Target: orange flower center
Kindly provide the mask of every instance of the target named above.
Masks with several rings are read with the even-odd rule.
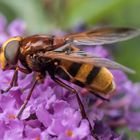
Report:
[[[73,131],[69,130],[67,130],[66,133],[67,136],[72,137],[73,133]]]
[[[16,119],[16,115],[14,114],[9,114],[8,117],[10,119]]]
[[[40,140],[40,137],[38,136],[34,139],[36,140]]]

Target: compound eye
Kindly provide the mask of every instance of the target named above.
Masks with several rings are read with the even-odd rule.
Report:
[[[4,54],[6,59],[8,63],[13,64],[13,65],[17,63],[18,52],[19,50],[20,44],[19,40],[11,40],[11,41],[7,43],[4,50]]]

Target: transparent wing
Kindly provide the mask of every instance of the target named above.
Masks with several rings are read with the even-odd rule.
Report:
[[[58,59],[62,60],[61,59],[65,60],[79,63],[83,63],[92,64],[99,67],[105,67],[111,69],[116,69],[126,72],[131,73],[135,73],[135,71],[118,63],[114,61],[110,60],[106,58],[96,57],[98,56],[92,56],[83,52],[84,51],[77,51],[79,52],[68,54],[64,53],[50,52],[45,52],[47,53],[43,54],[43,57],[46,57],[52,59]]]
[[[110,44],[123,41],[130,39],[136,36],[140,35],[140,31],[139,29],[129,28],[98,28],[100,29],[95,29],[93,30],[80,33],[74,34],[70,34],[65,36],[65,39],[69,42],[70,42],[74,45],[97,45]]]

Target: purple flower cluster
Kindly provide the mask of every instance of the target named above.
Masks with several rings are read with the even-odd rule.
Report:
[[[16,140],[14,139],[23,140],[94,140],[90,133],[89,125],[87,120],[82,119],[76,99],[75,95],[69,92],[63,88],[57,85],[47,76],[43,84],[39,84],[35,89],[33,95],[30,100],[27,106],[22,115],[20,120],[17,119],[16,116],[28,93],[33,79],[33,73],[29,75],[26,75],[22,73],[19,73],[18,81],[19,85],[13,88],[8,92],[4,94],[0,94],[0,140]],[[81,97],[90,120],[93,128],[100,140],[121,140],[123,136],[121,136],[115,133],[116,129],[122,126],[128,126],[131,130],[135,130],[140,131],[140,97],[139,93],[140,89],[140,85],[137,83],[135,84],[130,81],[124,73],[120,71],[112,70],[117,86],[116,95],[112,98],[110,102],[105,102],[99,99],[95,99],[92,95],[85,96]],[[25,31],[25,23],[20,20],[16,20],[8,25],[6,20],[4,16],[0,15],[0,42],[1,44],[7,39],[12,36],[23,35]],[[0,89],[5,89],[9,84],[13,74],[13,70],[4,71],[0,70]],[[94,48],[86,48],[86,51],[90,51],[97,55],[104,57],[110,57],[109,52],[101,46],[98,46]]]

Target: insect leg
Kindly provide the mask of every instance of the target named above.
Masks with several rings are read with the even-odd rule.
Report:
[[[1,90],[1,92],[2,94],[9,91],[12,87],[17,85],[18,71],[18,69],[16,68],[13,75],[12,79],[8,88],[4,90]]]
[[[1,90],[1,94],[2,94],[9,91],[13,86],[17,86],[19,84],[17,83],[18,77],[18,71],[20,71],[24,73],[28,74],[31,72],[27,69],[24,69],[18,66],[16,66],[12,79],[8,88],[4,90]]]
[[[34,83],[33,83],[28,95],[27,96],[19,111],[17,115],[17,118],[20,119],[20,117],[22,114],[24,110],[25,109],[27,104],[28,104],[28,102],[30,99],[34,89],[38,81],[38,79],[35,79]]]
[[[27,74],[31,73],[31,70],[29,69],[22,68],[18,66],[17,65],[17,69],[23,73]]]
[[[20,116],[21,116],[23,112],[26,107],[26,106],[28,103],[28,102],[30,99],[32,95],[34,89],[38,82],[42,81],[44,79],[44,75],[43,75],[40,73],[35,73],[37,74],[35,78],[35,80],[33,80],[33,83],[31,88],[26,98],[19,111],[17,115],[17,119],[18,117],[20,120]]]
[[[68,85],[59,79],[55,77],[52,77],[55,82],[61,86],[65,88],[71,92],[76,94],[77,101],[80,109],[81,114],[83,119],[87,119],[87,120],[89,123],[89,125],[92,136],[96,138],[96,140],[98,140],[98,138],[96,134],[93,130],[92,126],[88,118],[83,104],[82,103],[82,102],[79,96],[77,91],[73,88]]]

